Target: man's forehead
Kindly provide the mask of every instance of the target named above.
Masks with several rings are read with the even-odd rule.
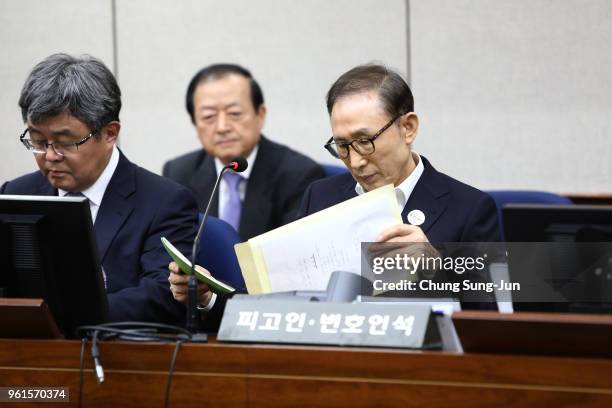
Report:
[[[214,110],[221,109],[225,110],[233,108],[241,108],[244,104],[239,101],[234,101],[230,102],[222,103],[212,100],[202,100],[200,104],[199,103],[197,109],[202,110]]]
[[[356,94],[343,97],[337,101],[331,114],[330,121],[331,126],[334,137],[341,138],[350,138],[366,136],[376,131],[387,119],[388,114],[382,108],[377,98],[373,98],[372,95],[362,94]]]
[[[385,118],[387,114],[378,98],[374,95],[362,93],[362,94],[349,95],[338,99],[334,105],[330,117],[332,126],[336,123],[344,123],[348,121],[353,122],[360,122],[368,124]]]
[[[250,97],[250,84],[248,78],[241,75],[231,73],[226,75],[213,77],[205,79],[199,82],[196,89],[196,92],[200,91],[201,94],[205,96],[211,94],[234,93],[247,93]]]
[[[336,100],[332,109],[332,116],[335,111],[342,109],[353,108],[357,109],[362,107],[366,107],[370,109],[375,108],[382,109],[382,104],[378,92],[375,90],[366,90],[364,91],[356,92],[341,96]]]
[[[28,115],[26,125],[31,132],[48,132],[52,134],[76,134],[88,129],[87,125],[83,122],[69,113],[70,112],[64,112],[60,114],[51,116],[44,116],[34,123]]]
[[[199,84],[194,94],[195,102],[199,107],[206,106],[215,106],[222,104],[227,107],[232,104],[237,105],[242,105],[246,103],[250,103],[250,88],[245,78],[238,75],[233,75],[234,79],[230,78],[229,76],[211,80],[207,80]]]

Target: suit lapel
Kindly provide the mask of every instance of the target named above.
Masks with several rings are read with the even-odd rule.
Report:
[[[42,174],[40,174],[41,178],[40,182],[37,187],[37,191],[36,195],[47,196],[58,196],[58,189],[53,187],[48,181]]]
[[[419,226],[426,235],[428,231],[435,223],[448,206],[449,190],[448,186],[444,180],[440,175],[423,156],[421,156],[424,166],[424,170],[409,198],[402,212],[402,219],[404,223],[408,223],[407,218],[408,214],[414,210],[421,210],[425,215],[425,222]]]
[[[342,202],[357,196],[357,193],[355,189],[356,185],[356,181],[355,180],[350,173],[345,175],[345,179],[339,187],[338,192],[339,190],[339,195],[340,201],[337,202]]]
[[[131,199],[131,197],[135,191],[135,172],[136,166],[127,160],[127,158],[121,153],[118,165],[108,185],[99,208],[95,223],[95,231],[101,262],[103,262],[109,247],[114,238],[134,209],[134,205]]]
[[[270,180],[275,169],[276,161],[272,156],[270,150],[270,142],[261,135],[261,138],[254,166],[250,174],[245,197],[240,218],[239,234],[244,237],[258,235],[264,232],[270,220],[273,205],[272,201]]]
[[[189,187],[194,191],[197,198],[200,212],[204,212],[205,208],[204,208],[210,197],[215,184],[217,175],[215,166],[214,157],[207,155],[195,171],[189,181]],[[218,194],[216,194],[212,201],[209,215],[218,216]]]

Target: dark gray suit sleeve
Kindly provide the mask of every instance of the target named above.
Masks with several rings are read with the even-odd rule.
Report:
[[[164,197],[160,197],[160,201],[156,203],[157,208],[145,235],[138,237],[134,235],[133,242],[138,240],[141,246],[139,255],[137,259],[139,272],[136,284],[131,286],[127,283],[120,290],[108,294],[110,309],[110,321],[149,321],[171,323],[184,321],[185,308],[174,300],[169,289],[168,276],[168,265],[171,260],[160,241],[161,237],[167,238],[179,251],[189,256],[197,228],[197,207],[194,199],[188,190],[181,188]],[[118,274],[122,271],[121,259],[113,259],[112,269]],[[135,243],[132,248],[136,247]]]
[[[303,199],[307,190],[308,192],[311,183],[326,176],[321,166],[313,162],[310,166],[302,168],[292,174],[292,178],[289,185],[286,187],[290,190],[282,218],[282,223],[286,224],[300,218],[302,213],[300,206],[303,205]]]
[[[198,150],[168,161],[163,166],[162,171],[162,175],[178,183],[188,187],[189,181],[192,177],[197,169],[198,164],[202,161],[203,154],[202,150]]]
[[[166,161],[168,162],[164,163],[162,170],[162,175],[165,177],[172,178],[171,166],[171,161]]]
[[[309,215],[310,201],[312,190],[312,185],[313,184],[309,185],[305,192],[301,201],[301,204],[299,209],[297,212],[296,219],[299,219]]]

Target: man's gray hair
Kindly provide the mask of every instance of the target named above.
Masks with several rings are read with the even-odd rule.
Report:
[[[66,112],[85,123],[93,131],[98,131],[110,121],[119,121],[119,114],[121,107],[121,92],[115,78],[109,69],[99,60],[88,55],[76,57],[65,54],[53,54],[35,66],[26,80],[21,92],[19,104],[24,122],[28,120],[35,124],[46,118],[55,116]]]
[[[333,107],[337,100],[345,96],[357,94],[376,90],[383,108],[389,116],[390,119],[414,111],[414,98],[409,86],[403,78],[396,72],[380,64],[364,64],[356,67],[341,75],[331,87],[327,94],[326,100],[329,116],[332,113]]]

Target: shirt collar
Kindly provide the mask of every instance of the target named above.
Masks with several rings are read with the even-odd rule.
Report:
[[[412,172],[399,186],[395,187],[395,191],[398,203],[402,209],[405,206],[410,196],[422,174],[424,170],[424,166],[421,158],[416,152],[412,152],[413,157],[416,163],[417,163],[415,168]],[[358,183],[356,183],[355,190],[358,195],[365,193],[365,191],[362,186]]]
[[[114,145],[110,159],[105,168],[93,185],[81,192],[88,200],[98,206],[100,206],[103,197],[109,183],[118,165],[120,155],[117,147]],[[59,196],[65,196],[69,192],[59,189],[58,190]]]
[[[251,152],[246,159],[248,164],[247,168],[242,172],[240,174],[243,179],[249,179],[252,170],[255,162],[258,150],[258,143]],[[222,161],[215,156],[215,165],[217,176],[221,172],[225,165],[221,162]]]

